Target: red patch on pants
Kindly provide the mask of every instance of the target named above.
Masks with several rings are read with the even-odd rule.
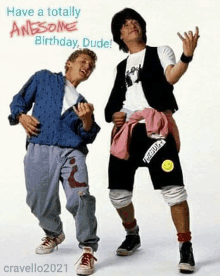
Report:
[[[74,167],[73,165],[72,171],[69,178],[68,177],[69,184],[71,188],[84,187],[88,186],[87,185],[85,182],[79,183],[81,182],[77,182],[74,177],[75,174],[78,170],[78,168],[76,164]],[[75,162],[75,158],[73,158],[70,160],[70,164],[74,164]]]

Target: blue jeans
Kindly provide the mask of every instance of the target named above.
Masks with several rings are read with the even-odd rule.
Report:
[[[39,224],[46,232],[58,235],[62,232],[62,223],[59,215],[61,211],[59,196],[59,181],[61,181],[66,195],[67,201],[66,208],[73,216],[75,220],[77,241],[79,241],[79,247],[90,246],[95,251],[97,250],[99,239],[96,234],[97,228],[97,221],[95,215],[95,199],[89,192],[87,167],[85,162],[86,156],[78,150],[71,148],[62,148],[55,146],[40,145],[30,143],[24,159],[25,173],[25,177],[27,192],[27,203],[31,209],[32,213],[38,218]]]

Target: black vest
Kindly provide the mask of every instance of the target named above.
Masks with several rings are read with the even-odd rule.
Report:
[[[168,83],[164,74],[164,70],[160,62],[157,52],[157,47],[146,46],[146,52],[143,67],[140,74],[140,78],[145,96],[150,106],[158,111],[162,111],[171,110],[173,113],[178,110],[178,107],[175,98],[173,94],[173,86]],[[117,74],[113,88],[107,104],[105,110],[105,116],[107,122],[111,122],[113,114],[121,109],[125,98],[126,90],[125,75],[127,58],[117,65]]]

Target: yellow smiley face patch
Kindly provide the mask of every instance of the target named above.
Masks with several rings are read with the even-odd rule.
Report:
[[[165,160],[162,164],[162,167],[163,171],[167,172],[171,172],[174,168],[174,164],[173,161],[169,160]]]

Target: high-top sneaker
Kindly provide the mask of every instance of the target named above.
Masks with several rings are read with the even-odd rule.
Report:
[[[192,247],[192,243],[188,241],[183,243],[180,249],[180,261],[178,267],[180,272],[183,273],[190,273],[194,272],[195,268],[195,264]]]
[[[122,256],[128,256],[130,255],[137,249],[141,246],[140,238],[139,233],[139,228],[137,225],[136,228],[133,232],[129,230],[125,230],[127,231],[127,234],[125,239],[122,243],[118,248],[116,252],[117,255]]]

